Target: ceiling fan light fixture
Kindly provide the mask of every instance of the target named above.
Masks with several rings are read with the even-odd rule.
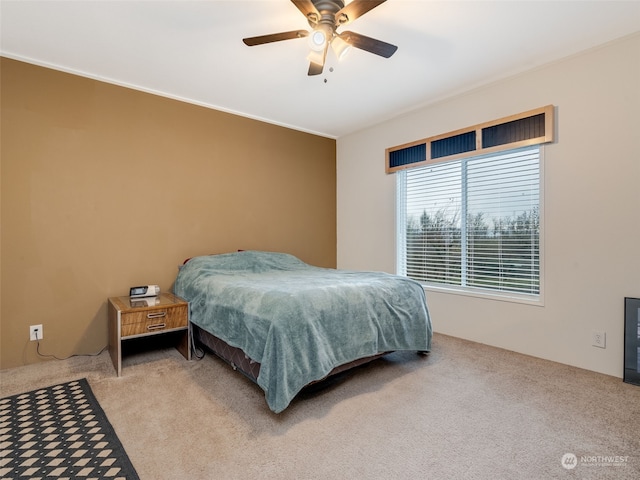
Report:
[[[324,50],[328,40],[326,32],[322,28],[318,28],[313,30],[309,36],[309,44],[312,51],[321,52]]]
[[[311,50],[307,56],[306,59],[310,62],[318,65],[322,65],[324,62],[324,50],[321,51]]]
[[[351,45],[344,40],[338,36],[335,36],[331,42],[332,48],[338,60],[342,60],[348,53],[351,49]]]

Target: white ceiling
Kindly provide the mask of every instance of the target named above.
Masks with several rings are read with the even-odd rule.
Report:
[[[306,19],[289,0],[228,1],[2,0],[0,4],[1,34],[0,50],[3,56],[82,75],[333,138],[337,138],[419,107],[607,42],[640,31],[640,1],[471,1],[389,0],[344,28],[397,45],[399,50],[388,59],[355,49],[340,64],[330,51],[323,75],[307,77],[307,39],[292,40],[251,47],[244,46],[241,38],[299,29],[310,29]]]

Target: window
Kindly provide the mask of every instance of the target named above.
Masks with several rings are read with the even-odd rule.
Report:
[[[536,145],[522,148],[434,163],[397,171],[398,193],[398,261],[399,273],[410,277],[427,286],[436,286],[472,292],[524,297],[536,300],[540,294],[540,229],[541,225],[540,186],[541,147]]]
[[[397,236],[398,272],[420,281],[423,285],[474,294],[516,298],[520,301],[541,303],[541,166],[542,144],[554,142],[554,105],[547,106],[386,149],[385,172],[397,174]]]

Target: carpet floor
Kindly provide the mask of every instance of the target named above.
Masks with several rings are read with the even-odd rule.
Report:
[[[300,396],[278,416],[268,409],[261,389],[218,359],[209,355],[202,360],[186,361],[175,349],[159,347],[128,354],[123,361],[123,376],[117,377],[108,355],[74,358],[0,371],[3,396],[86,377],[142,480],[181,479],[456,479],[597,479],[638,480],[640,474],[640,387],[623,383],[621,379],[443,335],[435,334],[431,355],[422,358],[414,353],[394,353]]]

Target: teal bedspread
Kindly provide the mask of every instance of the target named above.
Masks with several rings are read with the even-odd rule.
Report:
[[[310,382],[324,378],[334,367],[382,352],[407,350],[430,351],[432,330],[424,291],[420,284],[408,278],[380,272],[364,272],[329,269],[309,265],[289,254],[253,251],[195,257],[180,268],[175,284],[175,294],[190,302],[191,321],[231,345],[240,348],[252,359],[261,364],[257,383],[264,390],[268,407],[276,413],[283,411],[299,391]]]

